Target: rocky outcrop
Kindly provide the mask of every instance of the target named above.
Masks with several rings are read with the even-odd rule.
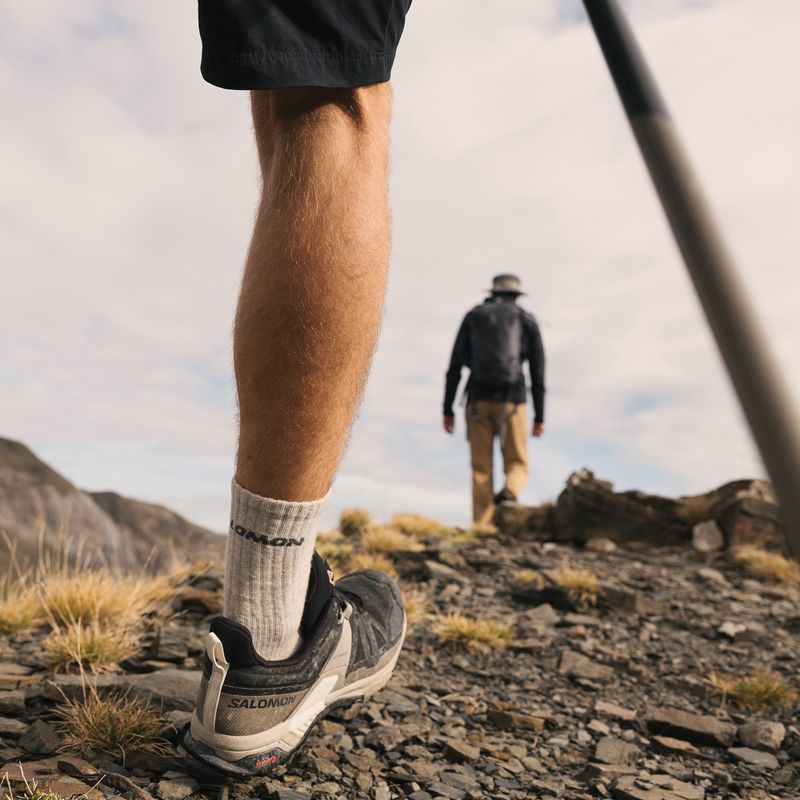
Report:
[[[555,538],[559,541],[584,542],[596,537],[603,537],[616,542],[642,541],[652,544],[668,545],[687,541],[687,525],[681,514],[681,505],[678,501],[638,491],[614,492],[612,482],[597,479],[591,471],[585,469],[571,474],[557,502],[554,517]]]
[[[494,522],[506,534],[542,541],[567,542],[586,545],[592,542],[635,543],[652,546],[687,545],[703,553],[749,543],[777,551],[787,551],[784,530],[777,501],[770,483],[757,479],[733,481],[707,493],[673,499],[638,491],[615,492],[612,482],[597,478],[591,470],[583,469],[571,474],[555,505],[529,507],[513,503],[503,503],[497,509]]]
[[[222,537],[191,523],[165,508],[129,499],[110,493],[91,494],[79,489],[40,459],[22,443],[0,438],[0,530],[10,547],[0,548],[0,563],[10,558],[10,550],[21,564],[36,562],[43,553],[62,552],[68,557],[95,556],[123,568],[132,568],[146,564],[156,568],[166,566],[175,551],[180,554],[191,553],[193,558],[221,554]]]

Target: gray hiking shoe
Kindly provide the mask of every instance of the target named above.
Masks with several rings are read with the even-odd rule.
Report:
[[[304,639],[299,651],[286,660],[269,662],[256,655],[249,629],[223,616],[213,619],[206,642],[206,661],[197,706],[182,745],[192,757],[225,774],[237,776],[264,775],[299,749],[313,724],[334,708],[371,696],[389,681],[402,646],[406,623],[401,594],[393,579],[375,570],[361,570],[341,579],[334,588],[326,563],[315,553],[301,630]]]

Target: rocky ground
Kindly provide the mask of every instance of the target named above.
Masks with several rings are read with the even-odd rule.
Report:
[[[795,723],[796,704],[749,710],[721,697],[713,676],[743,677],[766,668],[791,686],[795,684],[800,642],[800,597],[796,589],[753,579],[726,554],[700,554],[687,547],[602,550],[610,543],[590,542],[599,551],[499,535],[468,542],[428,541],[422,551],[392,557],[402,580],[427,590],[431,617],[413,624],[392,683],[370,701],[335,714],[317,726],[300,754],[270,777],[231,785],[199,772],[182,758],[178,736],[193,704],[206,619],[218,610],[220,578],[212,572],[190,578],[173,604],[178,614],[154,630],[146,654],[97,679],[100,692],[120,687],[152,700],[162,712],[169,746],[158,754],[128,750],[125,760],[91,751],[78,755],[65,752],[56,712],[66,697],[80,697],[82,676],[52,674],[43,655],[40,633],[18,633],[0,638],[0,761],[9,793],[24,794],[24,780],[64,796],[182,799],[187,797],[280,799],[350,798],[427,800],[431,798],[617,798],[621,800],[683,800],[800,797],[800,729]],[[434,633],[436,616],[453,611],[512,624],[513,637],[506,648],[480,654],[443,645]],[[599,577],[600,593],[582,606],[550,579],[563,568],[590,569]],[[538,577],[521,587],[513,578],[522,570],[535,570]]]

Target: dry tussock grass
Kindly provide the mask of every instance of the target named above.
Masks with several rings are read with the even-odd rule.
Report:
[[[90,623],[76,622],[63,626],[55,626],[43,646],[55,670],[67,670],[73,667],[81,668],[87,667],[96,672],[106,671],[114,668],[122,661],[133,656],[139,651],[141,644],[141,631],[125,625],[118,626],[94,621]]]
[[[181,579],[181,573],[156,576],[118,574],[105,567],[89,567],[79,564],[62,564],[56,569],[43,568],[37,582],[40,607],[52,630],[44,646],[55,668],[64,670],[76,667],[86,667],[96,671],[109,670],[139,650],[146,619],[167,613],[168,603]]]
[[[719,692],[723,704],[729,699],[743,708],[750,709],[782,708],[792,706],[797,699],[797,691],[785,683],[778,673],[767,670],[761,670],[746,678],[725,677],[712,673],[709,679],[713,687]]]
[[[104,568],[83,569],[79,568],[67,568],[55,574],[44,574],[39,581],[40,603],[45,614],[58,626],[66,626],[76,623],[86,624],[93,623],[115,625],[138,623],[142,618],[153,614],[163,607],[174,591],[167,576],[126,576],[116,575]]]
[[[430,518],[414,513],[400,513],[391,518],[388,524],[408,536],[425,539],[442,538],[458,533],[457,529],[450,527]]]
[[[0,580],[0,633],[8,634],[20,630],[27,630],[42,624],[44,620],[35,584],[28,582],[23,576],[15,577],[8,575]]]
[[[176,555],[177,556],[173,556],[172,562],[167,570],[163,573],[163,577],[167,585],[175,587],[182,585],[189,579],[199,577],[220,566],[217,562],[205,558],[197,560],[187,560]]]
[[[331,540],[318,540],[316,549],[323,558],[337,560],[345,560],[354,552],[354,547],[353,543]]]
[[[788,585],[797,585],[800,581],[800,568],[796,562],[776,553],[770,552],[758,547],[750,545],[741,545],[732,551],[733,560],[742,565],[747,571],[756,576],[767,580]]]
[[[494,650],[504,650],[512,636],[512,628],[507,624],[490,620],[471,618],[456,612],[439,618],[434,627],[434,633],[442,643],[462,648],[478,653],[485,653]]]
[[[398,575],[394,565],[388,557],[380,553],[355,553],[348,559],[345,572],[351,572],[363,569],[375,569],[386,573],[397,580]]]
[[[392,526],[386,525],[370,527],[361,537],[361,546],[366,553],[419,552],[423,546],[415,539]]]
[[[12,788],[10,779],[6,771],[3,782],[0,785],[0,791],[4,792],[1,800],[66,800],[63,796],[49,790],[39,785],[35,779],[29,781],[25,775],[24,769],[21,769],[21,773],[24,784],[24,789],[17,788],[16,790]]]
[[[84,754],[91,750],[103,752],[125,763],[126,754],[131,750],[168,753],[168,744],[160,735],[165,725],[160,716],[146,701],[126,693],[101,696],[94,687],[84,688],[84,696],[77,700],[66,699],[56,712],[60,719],[59,727],[64,736],[64,749]]]
[[[427,592],[414,585],[401,585],[401,589],[406,617],[408,624],[412,625],[421,621],[427,618],[430,606],[430,598]]]
[[[590,607],[596,605],[599,593],[599,582],[596,574],[590,570],[586,569],[575,570],[568,568],[564,568],[557,573],[554,578],[557,585],[566,591],[569,597],[576,606],[583,607]]]
[[[340,516],[339,529],[345,537],[358,537],[363,535],[369,528],[372,524],[372,519],[370,514],[366,510],[357,508],[343,510]]]
[[[511,585],[515,588],[523,589],[540,588],[543,583],[543,577],[540,572],[532,569],[525,569],[514,572],[510,579]]]
[[[8,573],[0,579],[0,632],[9,633],[49,624],[52,631],[43,645],[56,669],[66,669],[78,664],[97,670],[108,669],[137,652],[146,619],[168,613],[168,603],[179,585],[198,570],[212,567],[211,562],[189,564],[174,562],[172,569],[162,575],[126,574],[103,563],[98,554],[89,552],[82,542],[58,541],[53,549],[47,551],[41,543],[39,562],[35,570],[23,572],[19,568],[13,543],[7,540],[6,545],[10,556]]]

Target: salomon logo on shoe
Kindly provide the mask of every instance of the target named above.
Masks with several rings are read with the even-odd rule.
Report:
[[[290,704],[296,699],[295,694],[291,695],[276,697],[263,697],[258,699],[242,697],[235,697],[231,698],[227,706],[228,708],[237,709],[247,708],[252,709],[279,708],[284,707]]]
[[[271,538],[263,534],[248,529],[240,525],[235,524],[233,520],[230,521],[230,530],[240,536],[251,541],[265,545],[277,547],[301,546],[306,539],[285,538],[281,537]]]

